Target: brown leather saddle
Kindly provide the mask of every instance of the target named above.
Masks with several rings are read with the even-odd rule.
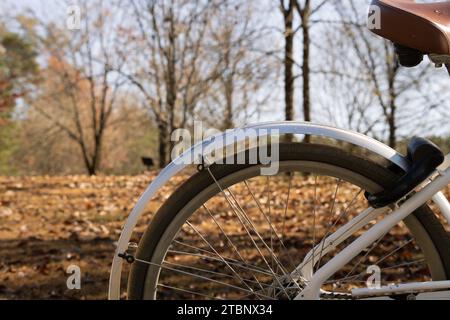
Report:
[[[371,28],[372,32],[393,42],[400,48],[408,49],[412,52],[420,53],[422,58],[423,54],[444,55],[450,55],[450,1],[445,1],[430,3],[417,3],[413,0],[373,0],[371,5],[379,8],[380,18],[379,28]]]

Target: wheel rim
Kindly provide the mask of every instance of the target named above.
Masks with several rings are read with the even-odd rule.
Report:
[[[217,193],[217,185],[214,184],[202,191],[183,208],[165,231],[155,250],[148,269],[147,276],[145,280],[144,299],[153,299],[158,298],[157,292],[165,290],[173,291],[177,289],[178,293],[193,297],[193,292],[197,293],[196,298],[214,298],[221,297],[202,294],[188,286],[181,288],[159,283],[160,276],[165,277],[165,272],[181,273],[173,270],[182,270],[190,273],[202,271],[204,275],[204,269],[199,267],[199,270],[182,268],[176,262],[169,260],[175,252],[180,255],[180,250],[173,250],[169,252],[169,248],[175,237],[186,224],[186,220],[198,213],[198,208],[205,210],[203,204],[211,200]],[[374,192],[380,189],[378,185],[369,179],[351,171],[329,164],[305,161],[284,161],[280,163],[280,177],[287,172],[313,172],[315,176],[323,176],[332,177],[342,182],[349,183],[369,192]],[[272,295],[266,287],[273,291],[274,287],[278,288],[278,296],[291,297],[296,294],[290,294],[289,290],[294,290],[287,284],[282,284],[279,277],[272,280],[272,284],[266,281],[262,281],[262,276],[253,276],[258,272],[263,273],[259,265],[253,270],[248,271],[245,278],[239,277],[239,273],[231,271],[238,268],[232,264],[240,260],[238,256],[234,260],[224,259],[215,262],[224,264],[229,270],[227,276],[231,276],[241,283],[240,288],[247,289],[246,293],[257,288],[261,289],[256,297],[265,299],[276,298],[276,294]],[[411,215],[405,222],[416,240],[404,243],[398,245],[397,252],[415,242],[419,242],[430,272],[434,279],[445,278],[445,272],[436,249],[423,226]],[[251,180],[259,175],[260,167],[254,166],[236,172],[216,182],[224,189],[235,187],[238,182]],[[269,255],[265,258],[271,258],[273,265],[272,272],[275,268],[283,271],[283,263],[277,263],[277,257],[272,257],[268,249]],[[201,233],[198,226],[190,223],[188,226],[193,234],[201,238]],[[278,230],[269,226],[269,230],[272,234],[270,240],[273,241]],[[332,283],[327,284],[327,289],[336,285],[336,280]],[[319,244],[321,239],[315,239],[314,244]],[[196,282],[206,279],[195,277]],[[292,180],[292,175],[284,178]],[[215,246],[209,243],[209,249]],[[319,263],[327,261],[324,256],[324,260]],[[389,258],[380,257],[385,260]],[[370,252],[365,255],[370,256]],[[268,261],[264,261],[266,266]],[[162,264],[165,268],[161,269]],[[355,273],[356,269],[351,271]],[[289,205],[289,201],[285,202]],[[229,240],[225,237],[225,241]]]

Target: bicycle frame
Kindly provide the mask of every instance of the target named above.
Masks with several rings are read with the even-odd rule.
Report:
[[[450,153],[446,158],[445,166],[438,170],[438,177],[432,181],[425,187],[403,203],[395,210],[383,219],[335,256],[326,264],[314,273],[307,286],[295,299],[318,299],[320,294],[320,289],[325,281],[335,274],[339,270],[365,249],[374,243],[388,231],[433,197],[438,192],[450,184]],[[415,290],[424,290],[423,282],[414,284],[404,285],[402,289],[394,285],[388,289],[384,288],[379,292],[395,293],[404,292],[415,292]],[[436,282],[437,290],[450,289],[450,281],[443,281],[441,282]],[[367,290],[356,291],[356,294],[367,295]],[[366,217],[373,217],[367,214],[362,219],[367,222],[371,221]],[[429,282],[428,289],[433,290],[433,282]],[[337,233],[342,234],[339,230]]]
[[[109,288],[109,299],[115,300],[120,299],[120,285],[123,259],[119,257],[119,254],[126,252],[134,229],[145,210],[146,207],[158,190],[181,171],[188,166],[183,159],[192,159],[198,146],[209,147],[207,148],[224,147],[220,144],[214,145],[218,141],[233,141],[233,139],[226,139],[226,137],[232,137],[241,138],[235,133],[239,130],[253,129],[261,136],[267,135],[268,131],[276,131],[281,135],[291,134],[320,136],[352,144],[366,149],[390,161],[406,171],[410,163],[403,156],[391,148],[376,140],[359,133],[347,130],[316,124],[300,122],[270,122],[266,123],[257,124],[229,131],[220,135],[201,142],[193,147],[167,166],[149,186],[143,194],[128,218],[126,222],[118,242],[111,269]],[[422,202],[423,203],[432,198],[450,225],[450,204],[443,194],[438,190],[442,190],[435,187],[431,189],[435,193],[428,192],[429,197]],[[333,265],[329,265],[331,261],[326,265],[327,269],[321,268],[319,275],[314,275],[314,286],[310,287],[308,292],[304,292],[304,298],[308,297],[312,299],[317,297],[317,283],[323,284],[323,277],[328,274],[334,271]],[[347,255],[341,256],[339,263],[352,255],[347,252]],[[374,232],[367,236],[367,238],[372,239]],[[213,139],[222,135],[223,139]],[[445,187],[450,181],[446,181]],[[432,187],[437,185],[433,182]],[[396,213],[395,217],[400,216]],[[359,239],[354,242],[359,242]]]

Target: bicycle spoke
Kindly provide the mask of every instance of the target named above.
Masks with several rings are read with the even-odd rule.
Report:
[[[312,225],[313,231],[313,235],[312,254],[312,271],[314,274],[315,258],[316,238],[316,212],[317,192],[317,180],[318,178],[316,174],[315,177],[314,182],[315,180],[314,187],[315,185],[314,192],[313,212],[313,227]]]
[[[317,246],[315,245],[316,235],[315,231],[316,217],[316,210],[315,205],[314,205],[313,212],[314,217],[313,218],[313,246],[312,251],[313,253],[310,258],[303,262],[303,264],[307,264],[308,263],[312,260],[312,265],[314,266],[315,251]],[[350,202],[348,206],[344,209],[343,213],[339,216],[335,222],[332,227],[335,227],[340,220],[348,215],[350,209],[357,199],[358,197],[363,191],[361,188],[359,191],[353,198]],[[325,245],[323,244],[326,240],[325,236],[319,243],[318,246]],[[341,235],[343,236],[338,237],[335,242],[339,242],[340,240],[344,235]],[[326,245],[323,250],[328,249],[328,248],[331,244]],[[355,223],[356,224],[360,222],[359,220],[356,220]],[[315,194],[314,198],[316,199],[316,192],[315,190]],[[316,200],[314,200],[314,203],[315,203]]]
[[[377,246],[385,236],[384,234],[383,236],[378,239],[364,255],[365,256],[361,257],[357,263],[350,271],[346,276],[346,277],[350,277],[351,274],[356,271],[357,268],[369,255]]]
[[[400,264],[383,268],[380,270],[389,270],[401,267],[404,267],[417,264],[422,264],[426,262],[426,260],[424,259],[420,259],[410,262]]]
[[[336,188],[334,194],[333,200],[329,216],[328,223],[329,226],[328,227],[323,238],[322,244],[321,248],[317,265],[317,268],[320,268],[320,264],[322,259],[323,249],[324,251],[325,240],[330,233],[330,229],[331,230],[333,226],[331,222],[331,221],[333,217],[334,209],[337,195],[341,181],[340,178],[336,184]]]
[[[284,292],[287,297],[290,298],[289,294],[286,291],[282,285],[278,277],[275,276],[275,272],[271,267],[264,255],[261,251],[251,235],[247,227],[242,219],[231,201],[224,190],[220,185],[215,177],[208,166],[207,170],[224,197],[232,209],[234,213],[244,228],[253,244],[257,250],[270,271],[274,276],[274,278],[283,289]],[[259,234],[256,229],[251,222],[247,219],[253,227],[253,229],[256,234],[260,239],[264,245],[269,252],[273,257],[273,251],[272,253],[263,239]],[[282,269],[281,270],[286,277],[286,271]],[[241,212],[244,218],[246,217],[245,212]]]
[[[409,244],[413,242],[414,240],[415,239],[410,239],[401,246],[391,252],[380,259],[376,262],[375,261],[375,265],[377,265],[381,263],[405,247]]]
[[[269,298],[267,299],[272,299],[271,297],[259,294],[257,294],[253,291],[221,281],[193,273],[173,268],[159,264],[154,263],[146,261],[140,259],[137,259],[134,261],[145,264],[152,266],[155,266],[159,268],[171,271],[190,276],[222,285],[226,287],[256,295],[260,297]]]
[[[379,244],[386,235],[387,234],[385,234],[375,242],[372,246],[358,262],[346,276],[346,277],[350,277],[351,274],[356,271],[357,268]],[[391,256],[409,244],[412,243],[413,239],[411,239],[405,243],[401,246],[392,251],[388,254],[378,260],[374,263],[371,265],[378,265]]]
[[[268,215],[268,223],[270,231],[270,249],[273,253],[273,226],[272,222],[271,203],[271,199],[270,178],[268,175],[266,179],[267,183],[267,195]],[[278,266],[275,266],[274,260],[272,257],[272,267],[274,269],[276,267],[278,271]]]
[[[292,185],[294,173],[289,173],[289,182],[287,194],[285,210],[284,211],[282,228],[281,241],[284,239],[285,235],[285,233],[287,214],[289,204],[290,196]],[[284,244],[283,245],[284,247]]]
[[[264,219],[268,222],[271,229],[274,233],[288,257],[290,264],[290,265],[293,269],[295,266],[294,260],[292,258],[282,239],[278,236],[278,234],[270,222],[269,218],[262,207],[260,203],[257,199],[255,195],[248,184],[248,183],[245,179],[244,183],[252,198],[255,202],[261,214],[263,215]]]
[[[273,274],[266,271],[267,270],[260,269],[254,266],[248,265],[236,260],[233,260],[228,258],[224,258],[229,264],[243,269],[251,271],[260,273],[261,274],[269,276],[273,276]],[[222,262],[222,260],[218,258],[208,256],[189,252],[185,252],[176,250],[169,250],[168,253],[173,253],[179,255],[183,255],[196,257],[204,260],[208,260],[218,262]]]
[[[218,276],[228,278],[235,279],[235,277],[231,275],[225,273],[221,273],[196,267],[192,266],[184,265],[182,264],[165,261],[164,262],[164,263],[174,267],[190,269],[196,271],[207,273]],[[274,288],[278,288],[271,285],[266,284],[262,284],[258,282],[248,279],[242,278],[243,282],[248,282],[261,285],[261,291],[265,289],[262,286],[263,285],[267,287]],[[253,293],[256,290],[252,290]]]
[[[178,241],[173,241],[176,243],[180,245],[185,246],[192,249],[197,250],[201,252],[206,253],[213,255],[215,255],[214,253],[207,250],[186,244]],[[282,275],[278,274],[275,274],[272,272],[258,267],[253,265],[250,266],[253,268],[255,269],[253,270],[257,270],[261,273],[264,273],[269,275],[274,276],[280,277]],[[235,262],[233,263],[238,264],[242,265],[242,262],[229,258],[224,258],[226,257],[222,258],[229,262]],[[221,261],[223,260],[218,259]]]
[[[247,286],[250,291],[253,292],[253,289],[249,287],[241,277],[234,269],[231,265],[226,262],[223,258],[216,250],[201,234],[188,220],[186,223],[186,224],[192,228],[197,234],[213,251],[230,269],[235,276],[246,286]]]
[[[246,213],[245,211],[240,205],[237,201],[235,196],[232,192],[232,191],[228,189],[226,190],[230,193],[231,197],[234,201],[235,205],[236,205],[238,210],[242,215],[245,220],[250,226],[255,234],[257,236],[264,246],[268,251],[271,257],[281,269],[284,275],[287,275],[287,270],[282,264],[276,256],[273,250],[264,240],[264,239],[257,230],[256,227],[250,218]],[[269,220],[269,224],[271,227],[270,218]]]
[[[224,300],[220,298],[218,298],[204,294],[197,292],[192,291],[184,289],[166,285],[162,284],[158,284],[157,286],[163,288],[172,290],[177,291],[184,292],[182,293],[187,293],[199,296],[205,298],[215,300]],[[247,295],[248,297],[252,295]]]
[[[204,203],[203,207],[205,211],[206,210],[209,215],[213,220],[216,225],[220,230],[232,247],[238,256],[244,263],[248,264],[247,262],[242,256],[239,251],[237,247],[227,234],[226,234],[224,230],[218,221],[211,212],[206,206]],[[253,274],[254,279],[257,281],[261,288],[262,289],[263,289],[256,276]]]

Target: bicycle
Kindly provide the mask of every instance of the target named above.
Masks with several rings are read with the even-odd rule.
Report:
[[[428,140],[414,137],[408,147],[408,155],[404,156],[380,142],[358,133],[332,127],[300,122],[273,122],[249,126],[244,130],[254,130],[259,138],[274,130],[280,135],[300,135],[321,136],[358,147],[358,152],[347,151],[335,145],[292,143],[278,143],[278,174],[271,176],[261,175],[262,163],[222,164],[202,158],[196,173],[174,192],[156,213],[138,245],[129,245],[132,233],[147,204],[161,187],[188,165],[183,160],[192,159],[200,146],[221,150],[228,145],[222,141],[238,142],[237,129],[205,140],[186,152],[164,169],[143,194],[127,221],[119,240],[111,271],[109,299],[120,299],[122,263],[132,264],[127,289],[129,299],[334,299],[450,299],[450,238],[444,227],[444,217],[450,225],[450,204],[441,191],[450,184],[450,154],[445,157],[441,150]],[[440,25],[450,25],[450,2],[426,4],[393,0],[375,0],[371,3],[381,11],[381,28],[372,31],[395,43],[400,64],[411,67],[420,63],[426,53],[437,66],[445,65],[450,71],[450,33]],[[248,161],[254,149],[249,148],[233,155],[234,160],[240,156]]]

